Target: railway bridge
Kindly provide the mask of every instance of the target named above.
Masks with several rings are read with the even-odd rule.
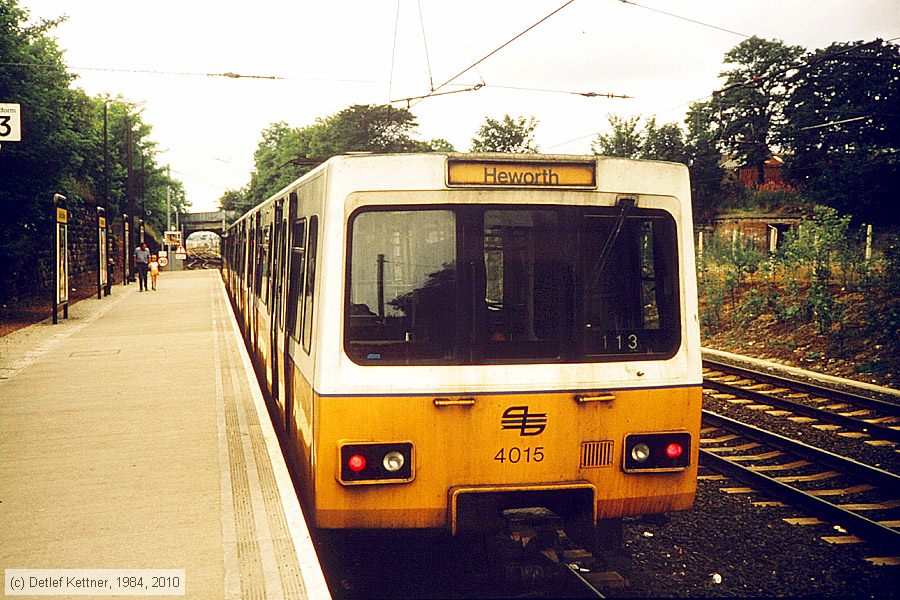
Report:
[[[181,215],[180,220],[180,224],[183,234],[185,240],[193,233],[204,231],[209,231],[221,236],[227,226],[234,218],[234,213],[222,210],[210,212],[197,212]]]

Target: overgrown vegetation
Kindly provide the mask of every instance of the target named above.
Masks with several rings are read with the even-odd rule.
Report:
[[[900,370],[900,340],[897,335],[900,325],[900,240],[895,236],[883,243],[881,249],[866,260],[866,230],[852,227],[850,217],[838,213],[832,208],[817,206],[788,234],[774,253],[765,252],[755,241],[739,238],[728,240],[716,238],[698,256],[698,279],[701,302],[700,319],[705,332],[710,337],[722,331],[753,332],[753,343],[768,344],[770,348],[796,343],[798,347],[788,349],[806,359],[832,358],[846,359],[868,349],[878,358],[858,366],[862,372],[873,372],[896,378]]]
[[[166,187],[171,191],[170,202],[176,207],[186,206],[181,183],[171,179],[155,158],[157,147],[150,139],[151,126],[143,122],[140,108],[119,98],[90,97],[75,86],[76,78],[67,71],[61,51],[49,32],[63,20],[29,22],[29,13],[14,0],[1,0],[0,5],[0,102],[18,102],[24,115],[22,142],[4,143],[0,155],[0,305],[49,289],[53,193],[66,195],[70,209],[93,213],[95,206],[107,206],[110,223],[127,210],[134,217],[138,212],[159,231],[165,227]],[[106,141],[108,160],[104,160],[104,137]]]

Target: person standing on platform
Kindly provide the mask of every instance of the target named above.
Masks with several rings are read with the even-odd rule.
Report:
[[[146,243],[142,243],[135,251],[134,256],[137,269],[140,287],[139,291],[143,291],[147,290],[147,284],[150,255],[149,249]]]
[[[107,264],[107,282],[105,292],[105,296],[109,296],[111,294],[111,290],[113,282],[113,276],[115,269],[115,262],[113,258],[109,256]]]
[[[151,281],[152,290],[156,291],[157,287],[157,280],[159,273],[159,265],[157,257],[154,255],[152,255],[148,264],[149,268],[149,273]]]

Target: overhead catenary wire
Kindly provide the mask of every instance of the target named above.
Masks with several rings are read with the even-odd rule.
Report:
[[[576,0],[569,0],[533,24],[511,38],[493,50],[460,71],[441,84],[433,88],[429,93],[424,95],[413,104],[410,105],[410,108],[419,102],[435,95],[440,90],[451,83],[459,77],[471,70],[515,41],[527,33],[543,23],[573,3]]]
[[[750,38],[750,35],[708,23],[694,19],[671,13],[662,10],[639,4],[630,0],[619,0],[619,2],[654,12],[685,21],[705,27],[736,35],[745,38]]]
[[[434,87],[432,72],[425,28],[423,13],[422,14],[421,0],[418,0],[418,5],[419,17],[422,34],[427,70],[428,70],[429,86],[430,91],[433,91]]]
[[[397,35],[399,23],[400,7],[400,0],[397,0],[395,14],[395,23],[393,35],[391,59],[390,72],[388,90],[388,100],[390,103],[390,98],[392,94],[393,80],[397,40]]]
[[[308,77],[296,75],[278,75],[240,74],[231,72],[219,73],[160,70],[155,69],[100,67],[86,66],[74,66],[66,65],[66,70],[131,74],[207,78],[218,78],[264,80],[360,84],[381,85],[388,82],[382,79],[358,79],[342,78]],[[14,61],[0,61],[0,66],[22,66],[36,68],[58,68],[58,64]],[[409,85],[418,84],[422,82],[402,82]]]
[[[635,96],[605,92],[564,90],[560,89],[536,88],[520,86],[512,86],[482,83],[472,84],[462,89],[457,90],[433,93],[431,92],[424,94],[394,99],[393,103],[406,102],[408,107],[411,105],[412,101],[423,99],[427,97],[434,97],[479,90],[483,88],[502,89],[516,91],[523,91],[547,93],[573,95],[589,98],[622,99],[638,99]]]
[[[808,68],[821,62],[840,57],[851,59],[856,58],[843,56],[851,52],[882,42],[891,43],[898,40],[900,36],[896,36],[884,40],[878,39],[818,56],[808,56],[791,65],[762,77],[756,77],[727,86],[690,101],[681,103],[676,106],[655,113],[650,117],[654,117],[663,112],[705,101],[709,99],[719,97],[733,90],[743,87],[758,84],[763,80],[784,75],[790,71]],[[548,146],[548,148],[554,148],[562,146],[601,134],[605,130],[600,130]],[[856,117],[848,120],[830,122],[803,128],[801,130],[813,129],[862,120],[869,117]],[[631,4],[645,8],[628,0],[618,0],[624,3]],[[669,15],[678,18],[683,18],[676,15]],[[708,27],[710,25],[697,22]]]

